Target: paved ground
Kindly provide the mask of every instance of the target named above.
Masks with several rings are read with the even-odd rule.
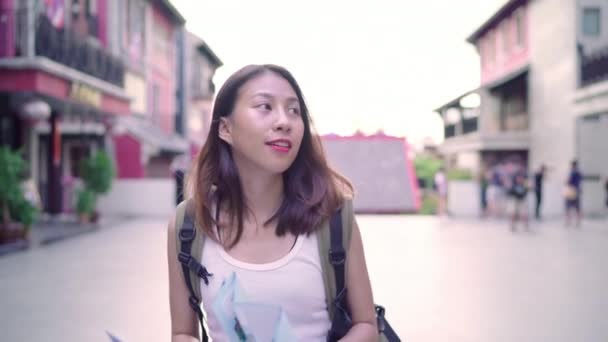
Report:
[[[383,216],[360,216],[360,220],[376,301],[385,305],[391,322],[406,341],[499,341],[608,342],[608,222],[586,222],[582,230],[565,229],[556,221],[534,227],[533,233],[511,234],[503,222],[442,221],[429,217]],[[71,239],[0,258],[0,341],[109,341],[106,330],[124,341],[169,341],[169,328],[165,244],[165,222],[142,219],[119,224]]]

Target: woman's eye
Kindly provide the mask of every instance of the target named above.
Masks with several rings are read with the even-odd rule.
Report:
[[[265,111],[270,111],[272,109],[270,105],[271,104],[265,103],[264,104],[260,104],[256,106],[256,107]]]
[[[300,115],[300,111],[299,108],[293,107],[295,108],[289,108],[289,112],[293,114]]]

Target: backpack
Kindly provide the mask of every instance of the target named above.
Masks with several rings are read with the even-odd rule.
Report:
[[[335,212],[328,222],[323,223],[321,229],[317,231],[319,253],[320,257],[326,254],[327,258],[321,258],[322,273],[324,284],[326,299],[331,325],[327,340],[333,342],[346,335],[352,324],[347,303],[345,282],[346,250],[343,246],[349,246],[352,229],[352,201],[346,201],[343,207]],[[176,210],[176,224],[178,260],[182,266],[183,275],[190,294],[189,299],[189,304],[198,317],[202,331],[202,342],[208,342],[208,337],[204,322],[204,317],[200,305],[201,301],[200,284],[201,278],[207,286],[211,274],[193,255],[201,256],[205,240],[205,234],[196,234],[194,218],[190,208],[190,202],[186,200],[179,204]],[[397,342],[401,341],[384,316],[386,311],[382,306],[376,305],[375,307],[379,337],[379,342]]]

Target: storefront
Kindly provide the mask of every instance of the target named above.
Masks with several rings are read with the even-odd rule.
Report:
[[[18,70],[4,70],[0,86],[0,143],[22,152],[29,166],[28,175],[37,184],[44,211],[54,215],[73,212],[75,199],[74,191],[80,175],[79,165],[81,161],[95,151],[106,148],[107,134],[116,117],[129,114],[129,100],[121,88],[75,73],[68,75],[40,70],[16,69]]]

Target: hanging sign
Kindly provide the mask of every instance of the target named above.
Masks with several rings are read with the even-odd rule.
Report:
[[[73,82],[70,91],[70,98],[82,103],[90,105],[97,108],[101,106],[101,92],[98,91],[86,85],[77,82]]]

